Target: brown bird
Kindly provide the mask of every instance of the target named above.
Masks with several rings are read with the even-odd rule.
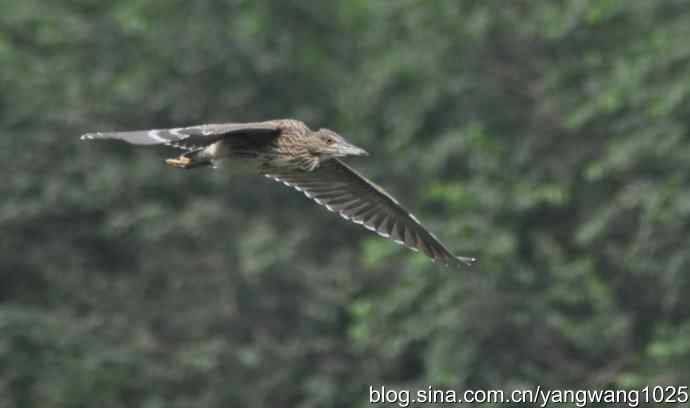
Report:
[[[406,211],[391,195],[340,160],[341,157],[367,155],[366,151],[351,144],[338,134],[328,129],[311,130],[302,121],[284,119],[261,122],[247,123],[209,124],[190,127],[119,132],[99,132],[83,134],[82,139],[115,139],[138,145],[167,145],[186,151],[178,157],[166,160],[167,165],[185,169],[209,165],[214,166],[222,159],[232,159],[237,166],[265,176],[302,192],[317,203],[347,219],[415,251],[420,250],[435,261],[447,266],[471,265],[475,258],[454,256],[436,237],[422,226],[415,216]]]

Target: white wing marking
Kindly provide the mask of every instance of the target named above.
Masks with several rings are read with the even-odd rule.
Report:
[[[148,136],[160,142],[164,143],[168,143],[171,142],[167,139],[163,138],[159,136],[160,130],[151,130],[149,131],[148,132]]]
[[[189,136],[180,132],[184,129],[182,128],[174,128],[169,130],[170,133],[181,138],[185,138]]]

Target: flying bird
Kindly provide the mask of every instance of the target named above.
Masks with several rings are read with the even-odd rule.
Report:
[[[454,256],[441,241],[423,227],[417,218],[402,207],[398,201],[376,184],[366,178],[342,161],[343,157],[369,155],[366,151],[348,142],[340,135],[329,129],[312,130],[301,121],[288,119],[261,122],[213,124],[178,128],[117,132],[95,132],[82,135],[83,140],[115,139],[138,145],[167,145],[184,151],[179,157],[165,160],[169,166],[186,169],[204,166],[215,166],[220,160],[231,159],[235,165],[282,183],[303,193],[318,204],[348,220],[364,227],[415,251],[421,251],[435,262],[448,266],[472,265],[475,258]]]

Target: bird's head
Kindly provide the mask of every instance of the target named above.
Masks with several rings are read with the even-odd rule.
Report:
[[[332,158],[350,156],[356,156],[369,155],[366,151],[348,142],[341,136],[335,132],[328,129],[320,129],[314,133],[315,139],[312,145],[312,153],[319,156],[320,160],[327,160]]]

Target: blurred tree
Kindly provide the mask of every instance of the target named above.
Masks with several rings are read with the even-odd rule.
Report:
[[[0,192],[0,407],[352,406],[366,404],[368,385],[469,388],[640,387],[649,384],[688,384],[690,377],[689,263],[690,151],[688,128],[690,93],[690,4],[686,1],[513,1],[283,2],[130,0],[111,4],[86,0],[67,2],[26,1],[3,4],[0,22],[0,159],[9,171]],[[445,270],[316,209],[304,198],[255,179],[232,178],[220,170],[190,182],[189,173],[171,171],[150,158],[163,151],[79,143],[77,135],[90,130],[146,128],[295,116],[316,126],[329,125],[380,159],[352,163],[385,184],[456,250],[480,257],[479,265],[468,271]]]

